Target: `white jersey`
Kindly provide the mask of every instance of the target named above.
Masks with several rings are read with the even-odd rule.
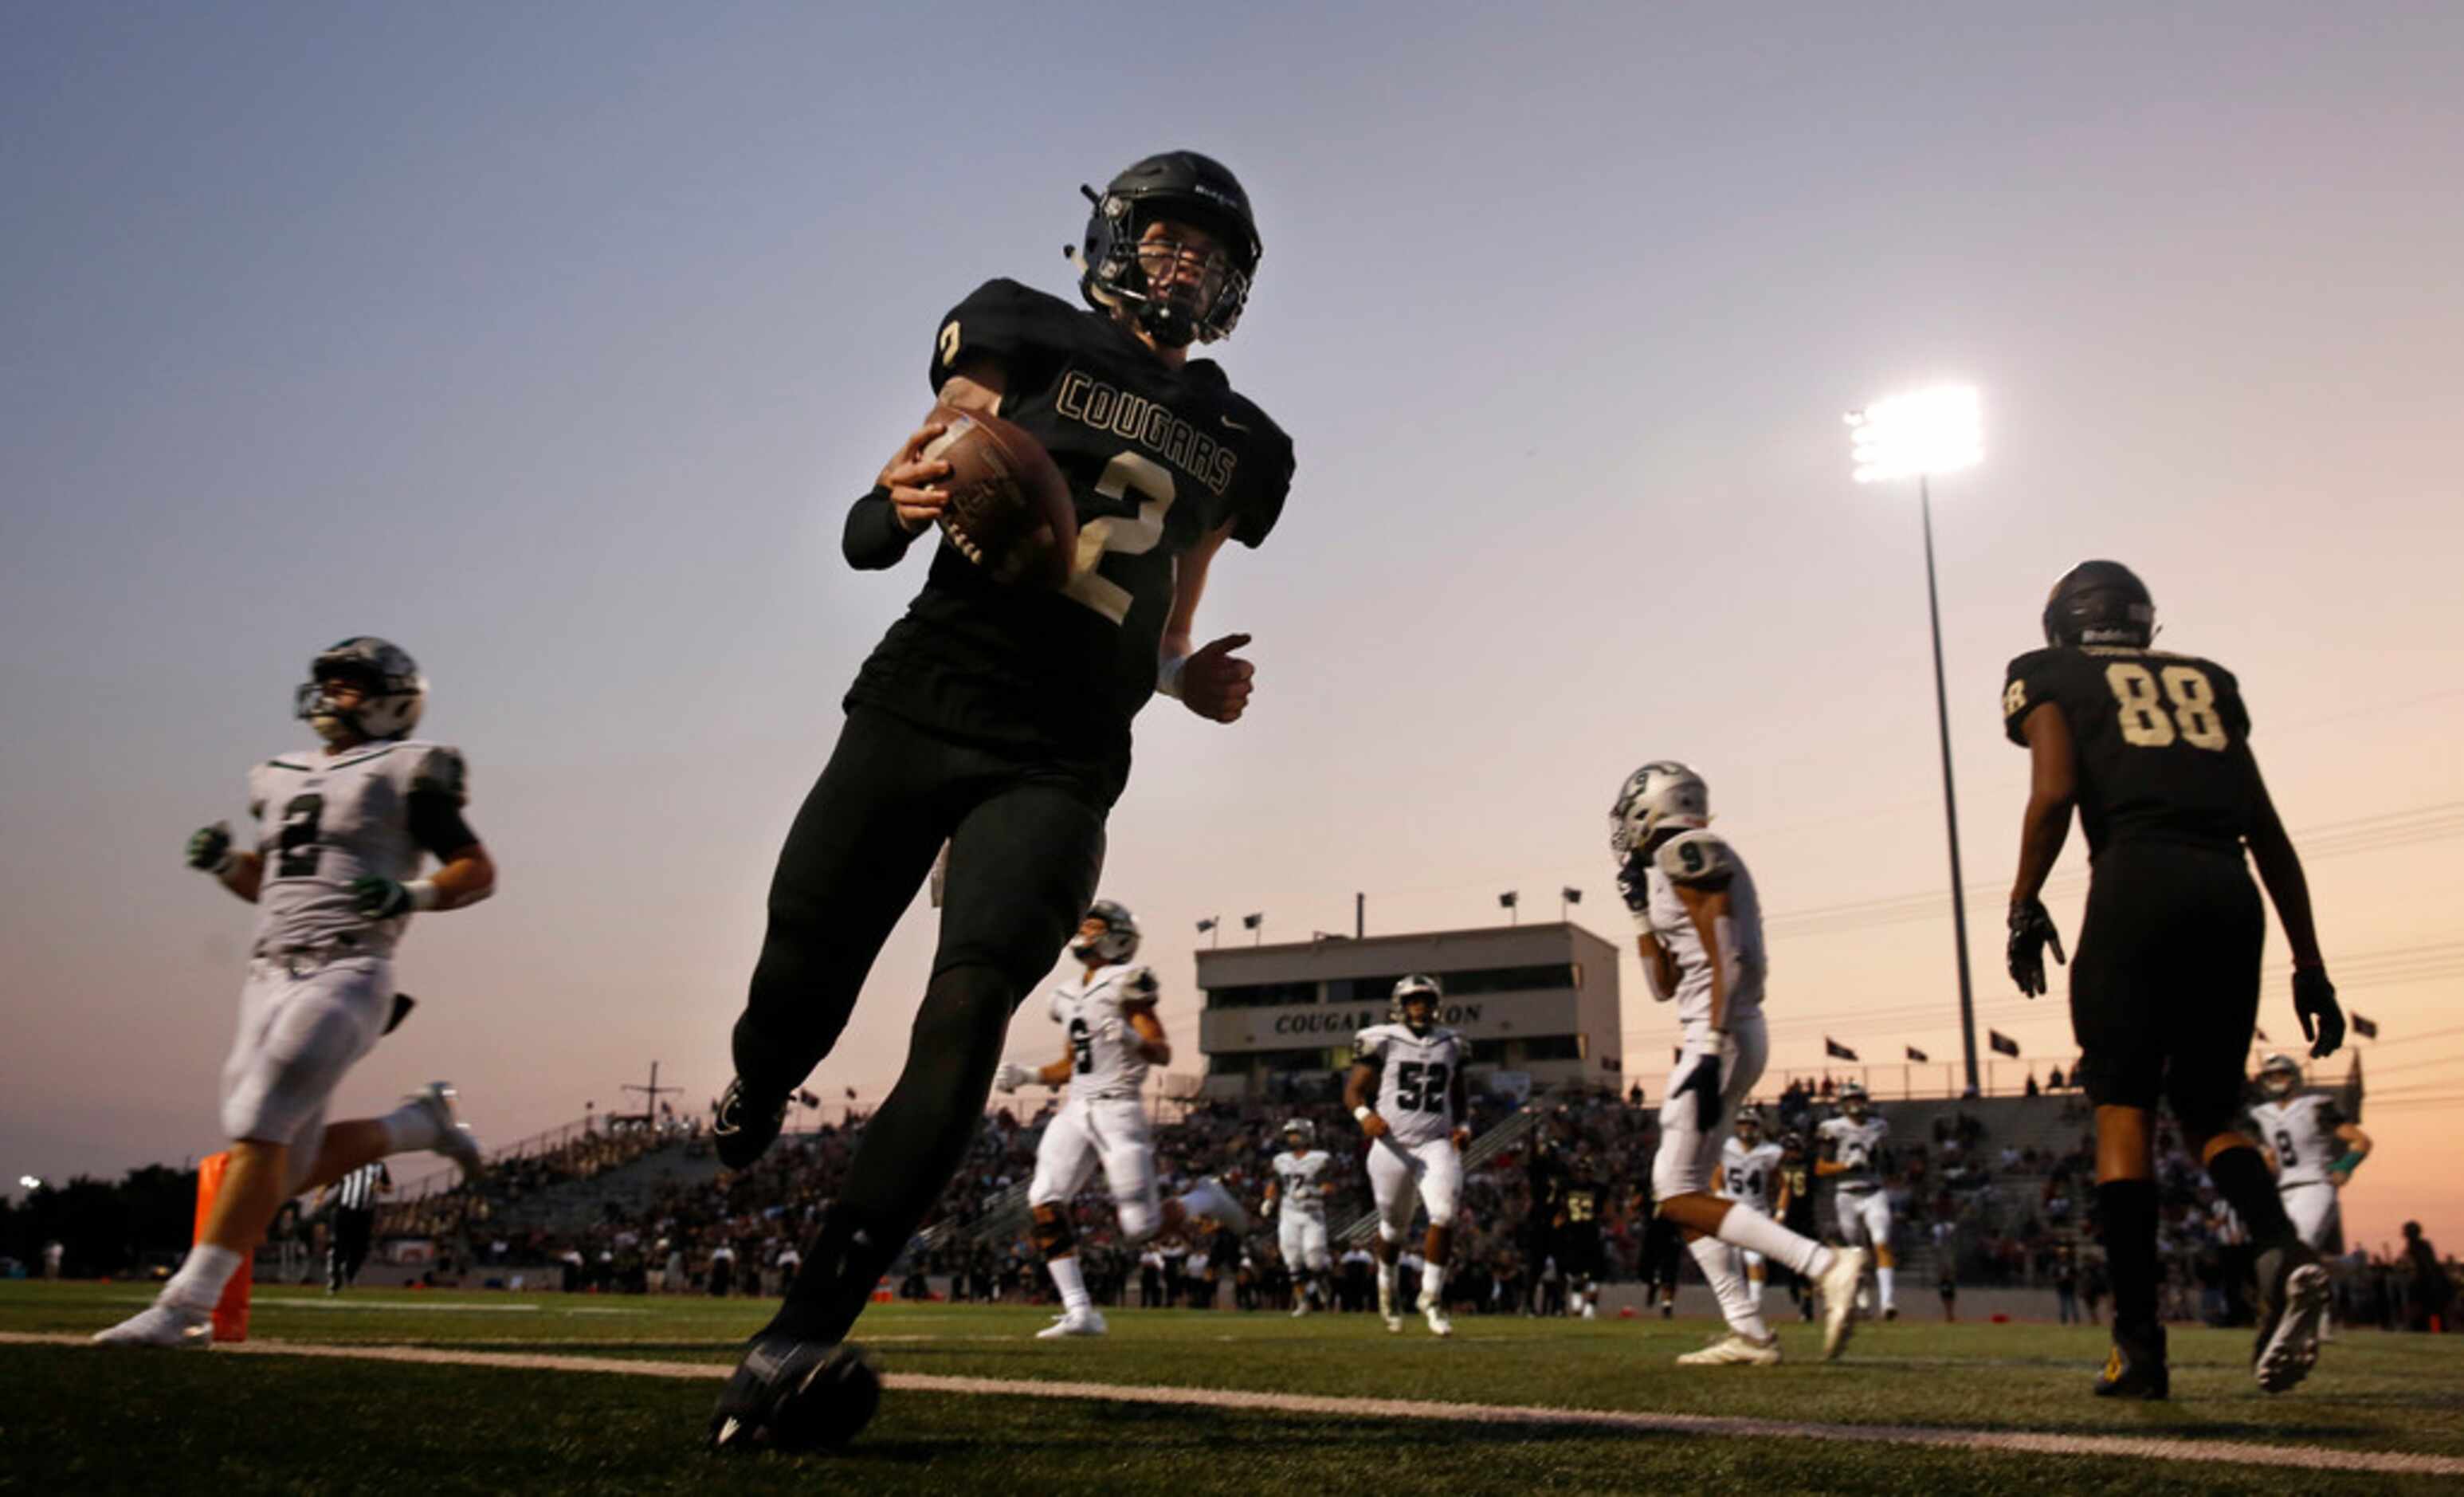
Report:
[[[415,793],[442,795],[457,809],[465,801],[465,767],[458,750],[432,742],[403,740],[364,744],[335,755],[318,749],[283,756],[255,766],[248,775],[251,814],[257,824],[256,848],[264,861],[253,946],[259,954],[341,944],[374,956],[389,954],[410,917],[375,921],[356,912],[350,885],[362,876],[408,881],[418,873],[424,855],[409,825],[410,797]]]
[[[1768,1215],[1781,1155],[1779,1144],[1766,1140],[1749,1149],[1732,1135],[1724,1145],[1721,1157],[1722,1186],[1720,1193],[1727,1200],[1745,1202]]]
[[[1371,1026],[1355,1033],[1353,1061],[1378,1068],[1380,1074],[1374,1109],[1387,1123],[1393,1138],[1399,1144],[1414,1144],[1447,1136],[1461,1121],[1453,1114],[1453,1084],[1470,1054],[1469,1043],[1455,1029],[1434,1024],[1424,1035],[1416,1035],[1406,1024],[1396,1023]]]
[[[1072,1071],[1067,1083],[1071,1102],[1104,1098],[1137,1098],[1149,1068],[1141,1041],[1127,1020],[1133,1011],[1152,1010],[1159,995],[1159,982],[1149,966],[1125,963],[1101,967],[1085,982],[1065,982],[1054,988],[1049,1005],[1053,1019],[1065,1027],[1072,1051]]]
[[[1706,829],[1688,830],[1661,844],[1643,865],[1641,883],[1623,880],[1625,895],[1639,933],[1650,936],[1674,960],[1678,976],[1673,994],[1681,1024],[1689,1031],[1707,1027],[1711,1016],[1712,966],[1696,925],[1679,896],[1677,886],[1726,887],[1729,913],[1726,938],[1734,965],[1735,988],[1727,997],[1730,1019],[1761,1011],[1768,965],[1758,897],[1751,875],[1724,838]]]
[[[1297,1212],[1324,1219],[1328,1202],[1322,1187],[1331,1179],[1333,1157],[1324,1150],[1312,1149],[1305,1153],[1282,1152],[1273,1156],[1270,1166],[1277,1189],[1277,1205],[1279,1214]]]
[[[1849,1191],[1872,1190],[1881,1183],[1881,1154],[1889,1136],[1889,1123],[1878,1113],[1871,1112],[1860,1122],[1842,1115],[1824,1120],[1817,1129],[1817,1142],[1829,1146],[1830,1156],[1846,1168],[1833,1178],[1839,1189]]]
[[[2281,1102],[2261,1101],[2249,1111],[2264,1143],[2277,1155],[2278,1186],[2327,1182],[2330,1166],[2346,1152],[2346,1146],[2336,1134],[2345,1121],[2334,1101],[2322,1092],[2295,1095]]]

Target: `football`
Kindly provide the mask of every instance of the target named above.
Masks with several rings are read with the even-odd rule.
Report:
[[[941,405],[927,419],[948,429],[922,451],[923,458],[949,463],[952,472],[940,483],[951,495],[937,521],[954,547],[1001,583],[1058,589],[1067,584],[1077,541],[1076,510],[1066,479],[1043,446],[1023,429],[1000,417]]]

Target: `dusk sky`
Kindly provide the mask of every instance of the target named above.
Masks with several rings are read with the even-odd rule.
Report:
[[[991,275],[1069,295],[1086,183],[1178,145],[1230,164],[1255,197],[1265,258],[1225,368],[1294,435],[1300,471],[1279,530],[1215,566],[1199,633],[1251,632],[1260,693],[1229,729],[1160,701],[1146,713],[1103,887],[1139,914],[1192,1069],[1194,921],[1264,910],[1268,940],[1349,928],[1359,890],[1373,934],[1495,922],[1504,889],[1630,946],[1602,828],[1619,781],[1655,757],[1695,763],[1771,915],[1773,1068],[1819,1066],[1826,1032],[1875,1059],[1959,1050],[1922,553],[1913,488],[1851,485],[1844,409],[1947,377],[1983,389],[1986,462],[1935,487],[1943,620],[1980,1019],[2067,1068],[2065,991],[2027,1004],[2002,974],[2001,929],[2026,776],[1997,719],[2004,662],[2034,645],[2045,588],[2083,556],[2127,561],[2153,587],[2167,647],[2217,657],[2240,677],[2274,795],[2308,859],[2330,974],[2384,1038],[2363,1043],[2378,1155],[2344,1198],[2347,1236],[2376,1247],[2409,1215],[2452,1249],[2464,1200],[2442,1130],[2464,1126],[2464,935],[2455,913],[2463,722],[2464,11],[2443,5],[2105,7],[1327,7],[328,6],[13,5],[0,10],[0,1008],[9,1018],[0,1177],[105,1172],[209,1152],[252,913],[180,863],[191,828],[242,814],[248,765],[308,741],[289,693],[321,645],[369,631],[407,647],[434,683],[423,735],[462,746],[501,892],[477,910],[418,919],[398,971],[423,1006],[344,1086],[337,1116],[448,1076],[491,1143],[604,1111],[657,1059],[697,1110],[721,1089],[776,848],[837,732],[842,690],[924,572],[852,573],[836,551],[844,510],[930,403],[925,365],[940,314]],[[898,1069],[933,938],[919,900],[815,1088],[876,1100]],[[1628,1056],[1649,1058],[1674,1030],[1627,958]],[[2282,940],[2272,932],[2262,1026],[2294,1040]],[[2048,900],[2075,938],[2085,862],[2075,837]],[[1029,1004],[1009,1051],[1041,1059],[1053,1040]]]

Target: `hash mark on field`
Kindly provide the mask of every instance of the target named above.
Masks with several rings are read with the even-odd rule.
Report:
[[[891,1391],[1119,1402],[1270,1414],[1595,1429],[1611,1432],[1790,1439],[1932,1447],[1998,1453],[2112,1458],[2409,1475],[2464,1476],[2464,1457],[2128,1436],[2087,1436],[1946,1427],[1823,1423],[1757,1418],[1484,1404],[1223,1390],[890,1373],[882,1380]],[[254,1341],[214,1347],[216,1354],[296,1356],[715,1380],[732,1371],[722,1364],[568,1355],[442,1350],[417,1346],[365,1346]],[[92,1347],[85,1334],[0,1332],[0,1344]],[[141,1357],[149,1354],[92,1348],[98,1354]]]

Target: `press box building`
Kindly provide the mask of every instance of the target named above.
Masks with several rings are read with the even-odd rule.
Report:
[[[1364,937],[1320,936],[1308,942],[1201,950],[1195,955],[1203,1002],[1199,1046],[1208,1060],[1203,1092],[1214,1097],[1262,1097],[1319,1087],[1348,1065],[1353,1032],[1385,1021],[1392,986],[1407,973],[1438,977],[1445,993],[1441,1023],[1463,1031],[1473,1045],[1472,1085],[1507,1089],[1561,1090],[1571,1085],[1623,1090],[1618,953],[1611,943],[1570,922]]]

